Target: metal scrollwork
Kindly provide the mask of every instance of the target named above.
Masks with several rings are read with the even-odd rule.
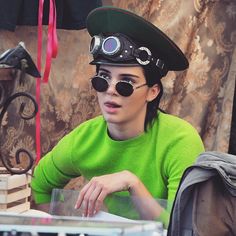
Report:
[[[5,102],[2,107],[2,109],[0,115],[0,124],[2,128],[2,122],[4,115],[6,112],[9,106],[13,101],[14,100],[20,97],[24,97],[28,99],[33,103],[34,107],[32,114],[25,114],[24,109],[25,111],[25,107],[26,103],[22,102],[19,109],[19,115],[21,119],[28,120],[33,118],[37,114],[38,108],[37,104],[33,96],[25,92],[17,92],[9,97]],[[22,157],[23,153],[24,155],[28,160],[27,161],[27,166],[24,168],[19,169],[14,167],[8,157],[3,157],[0,152],[0,157],[5,168],[12,174],[22,174],[27,172],[33,167],[34,161],[34,160],[30,153],[26,150],[22,148],[21,148],[16,151],[16,154],[15,159],[18,166],[21,162]]]
[[[37,104],[33,96],[25,92],[14,92],[16,83],[23,87],[27,79],[25,75],[28,74],[36,78],[40,78],[41,76],[29,53],[25,47],[24,42],[20,42],[17,47],[10,49],[6,51],[0,55],[0,69],[4,69],[11,70],[12,75],[8,82],[13,82],[13,86],[8,86],[8,83],[0,84],[0,133],[3,138],[3,120],[9,106],[18,98],[20,103],[18,114],[22,120],[29,120],[36,116],[38,109]],[[32,156],[29,151],[25,150],[24,148],[20,148],[16,151],[15,156],[14,164],[16,164],[14,168],[12,161],[14,157],[6,155],[0,146],[0,159],[6,170],[12,174],[23,174],[28,172],[33,166],[34,160]],[[26,101],[33,103],[33,108],[26,109]],[[20,71],[20,74],[17,72]]]

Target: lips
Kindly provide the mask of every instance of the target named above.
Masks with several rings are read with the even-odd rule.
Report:
[[[118,104],[114,102],[106,102],[103,104],[107,107],[112,108],[119,108],[122,107]]]

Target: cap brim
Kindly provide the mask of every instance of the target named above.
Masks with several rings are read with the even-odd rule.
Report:
[[[141,65],[137,62],[131,61],[133,62],[129,62],[123,61],[125,62],[120,61],[120,62],[108,60],[101,58],[97,58],[93,60],[88,64],[95,65],[107,65],[122,66],[127,66],[125,67],[132,66],[139,66]]]
[[[160,30],[155,26],[149,22],[133,13],[129,11],[113,7],[107,6],[97,8],[90,12],[87,18],[87,30],[91,36],[97,35],[101,33],[122,33],[140,42],[145,42],[145,46],[151,48],[149,49],[154,49],[154,54],[164,61],[168,69],[169,70],[178,71],[187,69],[189,65],[188,60],[176,44]]]

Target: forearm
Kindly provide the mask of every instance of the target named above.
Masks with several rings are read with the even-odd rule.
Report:
[[[135,206],[141,217],[141,219],[146,220],[157,220],[162,222],[165,228],[167,228],[169,223],[169,218],[170,216],[166,209],[160,206],[160,205],[153,197],[142,182],[139,179],[139,178],[130,172],[127,173],[127,174],[129,178],[129,184],[128,182],[129,187],[128,190],[130,194],[132,200]]]
[[[158,218],[161,214],[164,209],[156,201],[147,189],[144,184],[140,181],[138,177],[129,172],[128,175],[130,175],[129,178],[129,188],[128,190],[133,201],[136,207],[140,214],[142,219],[147,220],[154,220]]]

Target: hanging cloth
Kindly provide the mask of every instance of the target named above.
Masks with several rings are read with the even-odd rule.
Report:
[[[37,66],[39,71],[41,72],[42,36],[42,25],[48,25],[47,46],[46,59],[44,71],[42,74],[42,80],[38,79],[36,81],[36,101],[38,105],[38,112],[36,116],[36,164],[40,159],[41,154],[40,121],[40,91],[41,83],[47,83],[50,72],[52,58],[56,58],[58,47],[56,29],[60,29],[77,30],[85,28],[86,24],[85,22],[87,16],[90,11],[97,7],[102,6],[102,0],[32,0],[0,0],[0,29],[14,31],[17,25],[25,25],[38,26],[38,45]]]
[[[14,31],[17,25],[25,25],[38,26],[38,14],[39,0],[0,0],[0,29]],[[57,15],[56,18],[56,24],[58,29],[78,30],[86,27],[85,21],[87,16],[90,11],[97,7],[102,6],[102,0],[56,0],[55,3]],[[47,26],[49,17],[50,0],[44,0],[42,24]]]
[[[72,29],[81,29],[85,27],[85,22],[87,14],[94,8],[101,5],[101,1],[97,1],[92,0],[88,1],[68,0],[56,0],[39,0],[38,13],[38,49],[37,62],[38,70],[41,71],[42,32],[42,25],[45,24],[45,10],[46,8],[46,13],[48,13],[48,32],[47,45],[46,60],[44,72],[42,78],[42,82],[39,78],[36,82],[36,101],[38,105],[38,112],[36,116],[36,165],[39,161],[41,156],[41,139],[40,135],[41,131],[40,116],[40,92],[41,82],[46,83],[48,82],[49,75],[51,66],[51,62],[52,58],[56,58],[58,49],[58,44],[56,31],[57,27],[57,21],[61,28]],[[57,11],[59,11],[59,15],[64,16],[59,18],[56,16],[58,15]],[[69,11],[65,9],[71,9]],[[24,23],[24,20],[21,21]]]

